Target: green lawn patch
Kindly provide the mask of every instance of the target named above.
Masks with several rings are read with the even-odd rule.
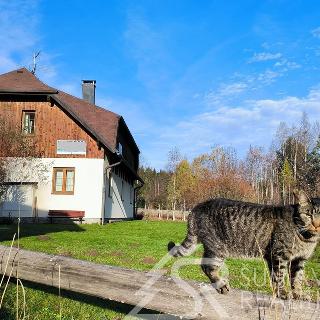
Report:
[[[181,222],[163,221],[134,221],[114,223],[102,226],[98,225],[81,225],[33,224],[21,225],[20,246],[25,249],[67,256],[99,263],[125,267],[140,270],[149,270],[167,254],[167,245],[170,240],[181,242],[184,238],[186,231],[186,224]],[[116,319],[121,318],[129,311],[130,307],[86,297],[68,293],[63,293],[63,298],[59,298],[54,290],[46,288],[39,289],[36,285],[27,284],[26,289],[28,319],[38,320],[47,319],[60,319],[60,302],[64,320],[75,319],[79,320],[86,319]],[[269,278],[264,262],[259,259],[246,260],[234,259],[227,259],[226,264],[227,268],[222,272],[228,272],[231,286],[235,288],[265,292],[270,292]],[[0,318],[15,319],[15,285],[11,283],[5,299],[4,309],[0,310]],[[178,270],[180,275],[184,278],[202,281],[208,281],[198,265],[189,265]],[[320,251],[319,248],[307,266],[307,276],[311,279],[320,279]],[[0,244],[9,245],[17,227],[16,225],[0,225]],[[160,266],[167,274],[171,274],[172,268],[177,259],[172,259],[167,263]],[[201,259],[202,251],[201,245],[192,257]]]

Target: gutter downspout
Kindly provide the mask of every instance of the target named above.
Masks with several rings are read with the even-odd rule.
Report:
[[[137,216],[137,209],[138,209],[136,205],[137,201],[137,196],[139,189],[140,189],[144,186],[144,182],[139,180],[138,180],[141,184],[135,187],[134,190],[134,196],[133,211],[133,215],[135,219]]]
[[[106,192],[106,180],[108,175],[107,172],[112,168],[117,166],[121,164],[123,160],[121,159],[120,161],[110,165],[106,166],[104,170],[103,192],[102,203],[101,215],[100,222],[101,220],[101,225],[104,225],[105,221],[105,210]]]

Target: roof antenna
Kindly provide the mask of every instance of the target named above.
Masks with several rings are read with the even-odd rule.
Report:
[[[34,76],[35,75],[37,67],[37,61],[36,61],[39,56],[41,52],[42,51],[38,51],[38,52],[33,54],[33,66],[31,70],[31,72]]]

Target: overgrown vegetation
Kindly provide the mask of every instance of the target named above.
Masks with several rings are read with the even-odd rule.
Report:
[[[139,202],[140,207],[159,209],[182,210],[191,209],[195,204],[208,198],[221,197],[267,204],[288,204],[293,202],[292,190],[296,187],[304,188],[311,196],[320,196],[320,127],[318,123],[310,123],[306,114],[303,114],[300,123],[291,127],[284,123],[280,124],[269,150],[265,151],[261,147],[251,146],[244,159],[240,159],[233,148],[215,147],[209,152],[198,156],[191,161],[183,157],[176,147],[169,153],[167,169],[158,172],[149,166],[140,168],[140,176],[145,180],[145,185],[139,194]]]
[[[25,249],[63,255],[95,262],[131,268],[141,270],[150,270],[167,252],[167,244],[170,240],[181,242],[185,236],[186,224],[182,222],[142,221],[116,223],[103,226],[97,225],[23,225],[20,237],[20,246]],[[131,310],[130,307],[70,293],[64,293],[61,301],[63,320],[103,319],[118,319]],[[263,261],[259,259],[248,260],[228,259],[226,263],[228,267],[231,287],[270,293],[269,279]],[[59,298],[57,290],[45,291],[41,288],[25,283],[26,287],[27,308],[26,312],[29,320],[59,319]],[[5,298],[4,308],[0,312],[0,317],[9,320],[15,319],[16,284],[12,283]],[[320,250],[319,247],[314,256],[307,264],[307,274],[311,284],[320,277]],[[187,266],[180,270],[182,278],[209,281],[198,266]],[[15,225],[6,226],[2,225],[0,229],[0,240],[2,244],[8,245],[16,229]],[[172,264],[177,260],[173,260],[160,268],[170,275]],[[202,247],[193,255],[199,258],[202,254]],[[312,291],[314,295],[317,289],[313,287]]]

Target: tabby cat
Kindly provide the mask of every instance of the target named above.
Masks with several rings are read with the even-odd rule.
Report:
[[[175,257],[189,255],[198,243],[202,243],[204,248],[203,258],[201,267],[210,280],[214,288],[220,293],[226,293],[230,290],[227,280],[219,277],[219,269],[226,257],[264,257],[268,265],[274,289],[277,296],[283,298],[288,297],[285,287],[285,274],[289,271],[293,297],[300,298],[302,294],[303,271],[305,262],[312,254],[320,238],[320,199],[310,199],[303,190],[294,192],[298,203],[293,205],[281,206],[262,205],[224,199],[213,199],[197,205],[192,211],[188,218],[188,231],[185,239],[179,247],[172,242],[168,244],[169,253]]]

